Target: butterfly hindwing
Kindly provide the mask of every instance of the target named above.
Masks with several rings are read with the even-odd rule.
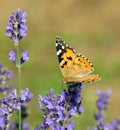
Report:
[[[77,77],[78,74],[80,78],[81,77],[82,77],[89,74],[90,73],[94,70],[93,67],[93,66],[88,59],[87,59],[81,54],[76,54],[76,56],[74,60],[73,61],[73,66],[72,64],[69,74],[70,72],[73,76],[74,74],[74,77]]]
[[[94,82],[94,81],[97,81],[100,80],[100,78],[99,75],[93,75],[93,74],[82,77],[76,77],[76,78],[68,79],[67,82]],[[66,81],[65,82],[66,82]]]

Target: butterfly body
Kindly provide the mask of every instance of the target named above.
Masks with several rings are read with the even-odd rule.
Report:
[[[63,80],[61,80],[65,83],[72,82],[91,82],[96,81],[100,79],[99,75],[90,75],[91,72],[94,71],[93,65],[92,65],[90,61],[81,54],[77,53],[76,52],[75,50],[66,44],[62,38],[57,36],[56,39],[56,51],[58,58],[58,59],[60,66],[63,77]]]

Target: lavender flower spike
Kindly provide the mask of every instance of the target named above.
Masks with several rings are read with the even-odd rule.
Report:
[[[22,38],[26,36],[26,33],[28,29],[27,28],[25,24],[26,20],[26,11],[24,11],[18,10],[17,12],[13,12],[10,17],[8,21],[8,24],[6,30],[6,36],[7,36],[13,41],[17,44],[18,44],[18,43]]]
[[[104,111],[107,107],[109,105],[109,101],[110,95],[112,91],[111,89],[108,89],[107,92],[103,93],[105,92],[101,92],[99,89],[97,92],[99,98],[96,103],[96,105],[99,111]]]
[[[97,123],[95,128],[93,129],[96,130],[112,130],[108,128],[110,127],[109,124],[105,124],[104,119],[104,113],[107,108],[109,104],[109,100],[110,96],[112,90],[110,89],[108,89],[107,92],[103,92],[99,90],[97,91],[98,99],[96,102],[96,107],[97,105],[98,112],[96,112],[95,111],[94,116],[96,120],[96,124]]]

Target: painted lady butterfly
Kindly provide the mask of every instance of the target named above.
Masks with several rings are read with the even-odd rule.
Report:
[[[65,43],[65,42],[61,37],[57,36],[56,39],[56,51],[58,58],[58,59],[60,66],[63,77],[63,83],[76,82],[91,82],[95,81],[100,80],[100,79],[99,75],[88,75],[93,71],[94,71],[93,65],[92,65],[88,59],[81,54],[76,53],[76,51],[72,48],[66,44]]]

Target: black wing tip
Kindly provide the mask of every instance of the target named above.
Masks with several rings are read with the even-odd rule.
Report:
[[[63,45],[68,48],[69,48],[75,53],[77,52],[70,46],[66,43],[62,37],[58,36],[56,36],[56,44],[62,43],[62,45]]]
[[[59,36],[56,36],[56,43],[61,43],[65,45],[65,41]]]

